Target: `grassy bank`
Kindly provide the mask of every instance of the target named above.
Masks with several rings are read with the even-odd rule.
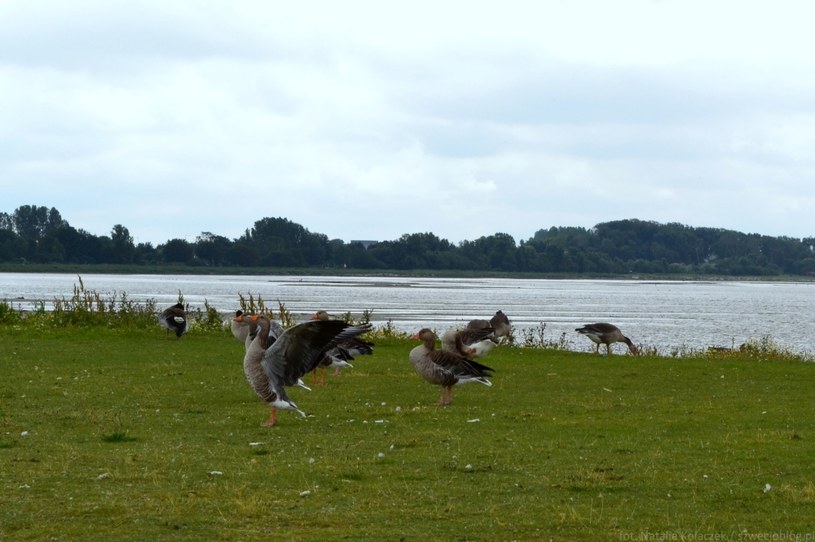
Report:
[[[743,353],[677,359],[595,355],[542,349],[498,348],[486,361],[496,369],[493,389],[476,385],[455,389],[453,406],[437,408],[438,391],[418,378],[406,358],[413,341],[379,337],[375,353],[313,391],[293,390],[292,395],[309,419],[284,411],[276,428],[260,427],[268,412],[250,390],[241,371],[242,347],[227,332],[201,331],[175,340],[157,328],[128,330],[94,327],[59,330],[0,326],[0,540],[80,540],[92,538],[112,540],[609,540],[668,539],[768,540],[780,533],[815,533],[810,516],[815,500],[815,425],[810,398],[815,381],[815,364],[772,360]]]

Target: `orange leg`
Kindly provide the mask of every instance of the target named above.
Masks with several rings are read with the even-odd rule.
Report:
[[[313,369],[312,374],[312,385],[317,386],[325,384],[325,378],[326,368],[322,366]],[[319,378],[318,375],[318,370],[319,372]]]
[[[276,407],[272,406],[271,408],[270,406],[270,416],[268,420],[263,424],[267,427],[272,427],[276,425]]]

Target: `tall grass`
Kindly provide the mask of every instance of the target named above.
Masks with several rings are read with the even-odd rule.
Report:
[[[73,294],[69,297],[53,298],[51,310],[47,310],[44,301],[39,301],[32,312],[15,309],[9,301],[0,301],[0,324],[20,326],[24,324],[28,327],[42,329],[86,327],[105,327],[125,329],[146,329],[156,326],[158,311],[154,300],[149,300],[143,303],[135,302],[129,298],[125,292],[115,292],[106,296],[95,290],[86,288],[80,276],[73,288]]]
[[[156,328],[159,311],[165,307],[156,307],[155,299],[141,303],[132,301],[124,291],[106,295],[85,287],[82,278],[78,275],[78,284],[73,286],[73,296],[52,299],[53,310],[47,310],[45,303],[41,300],[31,312],[15,309],[11,302],[0,300],[0,325],[25,326],[41,329],[92,327],[100,326],[123,330]],[[738,348],[710,348],[706,346],[684,346],[664,352],[652,345],[638,345],[641,352],[652,357],[670,356],[675,358],[700,357],[718,358],[739,353],[739,357],[800,361],[815,361],[809,353],[794,352],[782,347],[768,335],[759,339],[749,341]],[[547,333],[546,322],[541,322],[535,327],[512,331],[508,342],[510,346],[568,351],[579,350],[565,333],[553,338]],[[187,309],[190,322],[190,333],[226,332],[232,314],[228,311],[223,312],[205,300],[203,308],[190,308],[179,290],[178,301]],[[277,311],[270,307],[260,294],[250,294],[237,293],[239,309],[248,314],[264,314],[280,321],[285,329],[299,323],[281,300],[276,300]],[[395,328],[393,322],[389,321],[382,325],[375,327],[370,336],[374,338],[408,338],[409,334]],[[372,321],[374,311],[369,309],[356,316],[348,312],[337,316],[350,324],[364,324]]]

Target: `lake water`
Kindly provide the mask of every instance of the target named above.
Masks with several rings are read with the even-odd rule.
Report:
[[[86,274],[81,277],[86,289],[98,291],[105,298],[126,293],[129,300],[143,302],[152,298],[160,308],[175,303],[180,292],[192,307],[203,307],[204,300],[227,316],[239,307],[239,295],[260,295],[268,307],[276,310],[278,300],[300,320],[322,308],[337,316],[346,312],[358,316],[365,310],[372,311],[372,322],[378,327],[390,322],[394,328],[412,333],[425,326],[441,331],[474,318],[490,318],[499,308],[508,315],[520,340],[523,330],[536,330],[545,323],[544,339],[557,342],[564,333],[570,350],[592,350],[591,341],[576,334],[574,328],[598,320],[616,324],[638,345],[657,348],[662,355],[689,348],[695,350],[713,346],[731,347],[767,336],[784,349],[811,354],[815,351],[813,342],[815,295],[815,283],[712,281],[681,281],[414,278],[390,276],[364,277],[147,275]],[[79,282],[76,274],[50,274],[0,273],[0,298],[26,310],[41,299],[49,309],[54,299],[70,298]],[[623,345],[617,345],[615,351],[624,352]]]

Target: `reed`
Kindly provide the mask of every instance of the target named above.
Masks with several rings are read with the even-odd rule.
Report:
[[[121,330],[136,329],[150,329],[156,327],[159,310],[154,300],[138,303],[129,299],[126,292],[115,292],[106,295],[85,287],[82,278],[78,275],[78,284],[74,285],[73,295],[68,298],[57,298],[52,301],[53,310],[48,310],[44,302],[40,300],[32,311],[22,311],[6,300],[0,300],[0,324],[32,327],[40,330],[67,327],[91,327],[102,326]],[[638,344],[640,351],[647,356],[680,358],[695,357],[721,357],[740,352],[740,357],[815,362],[812,354],[792,351],[782,347],[768,335],[736,347],[724,348],[701,345],[683,345],[666,352],[654,345]],[[545,322],[540,322],[536,327],[511,331],[508,344],[513,346],[569,351],[585,351],[564,333],[552,339],[547,333]],[[183,293],[178,291],[178,301],[188,309],[191,333],[227,333],[231,311],[223,312],[205,300],[204,307],[191,309],[185,302]],[[280,300],[276,301],[278,308],[277,313],[269,307],[261,294],[238,293],[238,304],[243,312],[250,314],[264,314],[273,319],[278,319],[285,328],[297,325],[297,319]],[[410,334],[396,329],[392,321],[379,326],[375,326],[368,338],[408,338]],[[347,312],[338,317],[352,324],[364,324],[372,321],[374,310],[366,308],[359,317]],[[438,336],[444,330],[436,330]]]

